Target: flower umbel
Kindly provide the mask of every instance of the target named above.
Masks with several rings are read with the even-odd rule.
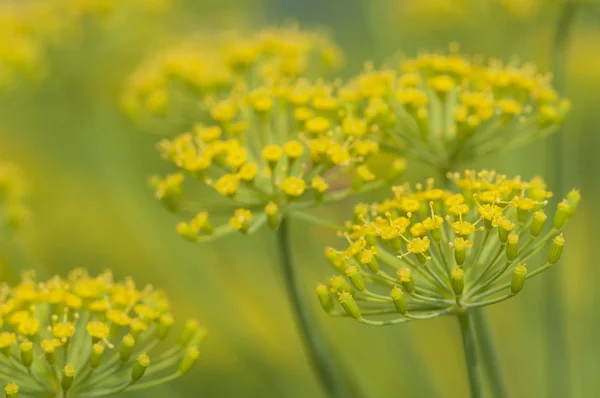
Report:
[[[169,312],[169,303],[164,293],[149,286],[139,290],[131,278],[120,282],[114,281],[110,271],[92,278],[84,269],[74,269],[65,280],[57,276],[45,282],[37,282],[31,274],[25,273],[22,282],[14,287],[2,286],[0,290],[0,379],[6,383],[6,396],[17,397],[19,390],[29,394],[68,394],[79,397],[111,396],[119,392],[144,389],[178,378],[188,372],[197,358],[197,346],[206,334],[195,321],[187,321],[178,343],[168,347],[166,340],[174,321]]]
[[[368,206],[361,204],[356,207],[355,216],[340,233],[350,244],[343,250],[328,249],[325,256],[336,271],[346,277],[334,276],[327,285],[320,284],[317,292],[324,309],[332,315],[342,316],[348,315],[362,323],[379,326],[431,318],[448,314],[459,314],[468,309],[498,303],[514,296],[523,288],[526,280],[548,269],[560,259],[565,242],[562,232],[566,222],[573,216],[580,199],[579,191],[572,191],[558,207],[551,222],[546,223],[546,199],[552,195],[538,177],[526,182],[518,177],[511,179],[491,171],[468,171],[463,174],[448,174],[456,190],[437,189],[432,178],[425,186],[419,184],[413,190],[407,185],[393,187],[394,197]],[[525,264],[543,249],[547,251],[546,261],[540,266],[532,267]],[[338,295],[345,312],[337,312],[331,302],[330,294]]]
[[[352,110],[353,116],[366,118],[369,122],[377,124],[381,139],[389,150],[409,153],[423,161],[440,168],[447,169],[458,163],[484,156],[491,153],[499,153],[534,141],[553,132],[561,125],[570,106],[568,101],[560,98],[552,86],[551,75],[540,74],[533,64],[522,64],[516,60],[505,64],[496,59],[485,60],[481,57],[468,57],[458,54],[458,45],[452,45],[450,53],[422,53],[414,59],[402,59],[398,67],[376,70],[369,64],[364,72],[346,84],[345,91],[355,99],[356,106]]]

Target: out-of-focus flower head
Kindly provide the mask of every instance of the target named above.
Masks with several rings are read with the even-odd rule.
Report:
[[[0,162],[0,224],[12,228],[17,228],[29,214],[28,210],[24,204],[28,195],[28,189],[22,171],[16,166],[10,163]]]
[[[138,16],[141,12],[153,12],[164,11],[174,0],[131,0],[127,1],[113,0],[32,0],[30,1],[12,1],[0,3],[0,90],[12,87],[22,79],[38,79],[44,76],[47,60],[47,52],[49,47],[80,31],[85,21],[90,18],[98,20],[108,16],[120,13],[130,13]]]
[[[66,280],[57,276],[41,283],[35,280],[32,273],[24,273],[21,284],[11,287],[3,285],[0,290],[0,379],[6,383],[6,396],[16,398],[19,393],[85,397],[112,396],[120,392],[144,389],[173,380],[187,373],[198,359],[198,345],[205,333],[194,320],[187,322],[177,342],[170,342],[169,335],[175,320],[169,312],[169,303],[165,293],[148,286],[140,290],[130,278],[117,283],[108,271],[98,276],[90,276],[84,269],[74,269]]]
[[[363,119],[353,117],[345,111],[351,106],[335,85],[321,81],[313,84],[303,78],[291,81],[283,81],[251,90],[235,90],[229,97],[210,103],[207,109],[209,115],[204,123],[199,123],[190,131],[160,142],[159,149],[163,157],[178,168],[180,172],[163,177],[155,177],[152,181],[157,197],[171,210],[193,211],[192,219],[177,226],[178,233],[192,241],[205,241],[236,230],[245,233],[252,232],[266,222],[274,230],[283,216],[295,211],[300,211],[389,184],[402,175],[406,166],[403,158],[396,158],[384,172],[375,173],[369,166],[369,160],[380,151],[379,144],[371,139],[370,125]],[[189,197],[207,197],[206,192],[196,193],[199,184],[210,187],[219,197],[220,207],[229,207],[231,217],[228,223],[214,229],[211,220],[215,207],[205,203],[189,201]],[[184,179],[187,183],[184,196]]]
[[[547,200],[551,195],[540,178],[525,181],[518,177],[511,179],[489,171],[467,171],[464,175],[450,174],[455,189],[448,190],[435,187],[433,179],[412,189],[407,185],[393,187],[393,198],[372,205],[359,204],[355,209],[353,218],[340,233],[349,242],[343,250],[326,249],[326,258],[339,274],[317,287],[317,292],[324,309],[335,316],[349,316],[363,323],[374,325],[388,325],[458,313],[473,308],[494,304],[512,297],[522,289],[526,280],[553,266],[561,256],[565,242],[562,231],[566,223],[575,213],[580,200],[579,191],[571,191],[552,214],[547,214]],[[526,264],[544,249],[547,254],[541,266],[535,267]],[[339,301],[345,312],[335,311],[334,301]]]
[[[423,52],[416,57],[403,59],[398,68],[378,70],[369,65],[365,71],[344,86],[349,96],[355,96],[355,105],[350,111],[358,117],[366,118],[369,124],[376,125],[385,148],[394,151],[405,152],[441,169],[466,161],[515,148],[537,140],[554,132],[562,123],[570,107],[569,102],[561,98],[552,86],[551,75],[539,73],[534,65],[520,63],[517,59],[506,64],[496,59],[485,60],[481,57],[467,57],[460,54],[457,45],[453,43],[449,54]]]
[[[149,117],[154,124],[168,120],[181,128],[187,128],[186,123],[197,121],[203,110],[205,100],[229,96],[232,88],[243,88],[251,91],[265,84],[272,84],[303,77],[314,79],[340,66],[343,58],[337,46],[322,32],[299,30],[296,26],[266,29],[252,34],[233,33],[217,35],[200,35],[165,50],[144,63],[130,78],[124,91],[122,101],[125,108],[131,115],[143,119]],[[195,118],[190,122],[190,115]]]

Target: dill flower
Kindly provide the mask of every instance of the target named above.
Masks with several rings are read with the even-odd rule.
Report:
[[[324,33],[303,31],[294,26],[267,29],[253,33],[207,34],[199,35],[164,50],[142,64],[128,80],[122,98],[122,103],[127,112],[138,119],[148,119],[153,124],[166,121],[181,128],[189,114],[195,115],[194,123],[198,120],[201,105],[206,101],[217,101],[223,96],[227,97],[233,87],[246,87],[250,92],[266,83],[302,77],[316,78],[331,70],[339,67],[343,59],[340,50]],[[262,95],[261,91],[257,91],[247,99],[258,113],[265,113],[271,111],[272,103],[268,96]],[[222,102],[217,106],[211,106],[210,114],[221,122],[227,122],[235,110],[230,103]],[[298,92],[298,100],[310,93]]]
[[[521,63],[516,59],[506,64],[496,59],[485,60],[481,57],[469,57],[459,54],[457,44],[452,44],[450,53],[421,53],[415,58],[406,58],[399,63],[399,67],[377,70],[369,64],[364,72],[348,82],[345,87],[346,92],[355,97],[356,105],[350,110],[353,116],[366,118],[369,123],[376,126],[383,146],[388,150],[408,153],[438,168],[447,170],[453,168],[456,164],[522,146],[554,132],[562,123],[570,107],[569,102],[561,98],[552,86],[551,75],[541,74],[534,65]]]
[[[393,187],[393,198],[369,205],[360,204],[355,209],[355,215],[340,233],[349,243],[344,250],[326,249],[326,258],[338,273],[326,284],[318,284],[317,293],[324,310],[335,316],[349,316],[362,323],[379,326],[395,324],[452,314],[459,315],[470,309],[498,303],[517,295],[528,279],[552,267],[561,257],[565,243],[563,228],[576,211],[580,198],[579,191],[571,191],[552,214],[546,209],[548,199],[552,194],[538,177],[525,182],[519,177],[511,179],[491,171],[468,171],[463,174],[449,174],[454,186],[453,190],[436,188],[433,179],[412,189],[409,185]],[[533,266],[540,251],[547,252],[541,265]],[[334,310],[335,297],[345,311]]]
[[[198,345],[205,333],[195,321],[187,321],[177,343],[169,343],[169,336],[174,320],[169,311],[169,302],[164,293],[149,286],[138,290],[133,280],[115,281],[109,271],[97,276],[90,276],[84,269],[74,269],[65,280],[57,276],[45,282],[36,281],[31,273],[24,273],[21,283],[12,287],[1,285],[0,292],[0,380],[6,383],[5,396],[17,398],[18,393],[81,397],[112,396],[118,392],[144,389],[173,380],[187,373],[198,358]]]
[[[17,228],[27,217],[29,212],[25,205],[28,189],[22,171],[16,166],[10,163],[0,162],[0,225],[5,226],[11,229]]]
[[[162,177],[154,177],[151,182],[158,198],[172,211],[192,212],[192,218],[177,225],[177,233],[193,242],[209,240],[237,230],[243,233],[251,233],[266,223],[274,230],[285,215],[304,210],[393,183],[403,172],[406,166],[403,159],[396,159],[386,171],[376,173],[369,167],[369,160],[381,152],[379,144],[371,138],[365,120],[348,117],[343,110],[346,106],[336,86],[327,82],[310,83],[302,78],[292,82],[267,86],[251,91],[238,91],[209,109],[212,118],[196,125],[192,130],[159,142],[161,156],[178,168],[178,172]],[[214,228],[211,219],[220,216],[212,204],[188,200],[188,196],[207,198],[205,190],[196,193],[194,189],[200,184],[213,190],[231,216],[230,221]],[[255,105],[258,100],[271,104],[269,112]],[[225,104],[232,107],[225,120],[220,109]],[[298,110],[309,113],[311,117],[298,119]]]

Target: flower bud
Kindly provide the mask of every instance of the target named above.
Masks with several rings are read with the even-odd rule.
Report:
[[[572,213],[572,210],[568,203],[565,199],[557,206],[557,210],[553,220],[553,224],[554,228],[559,229],[563,228],[569,217]]]
[[[93,344],[92,351],[90,358],[89,364],[92,369],[96,369],[100,364],[105,348],[104,344],[100,342]]]
[[[567,198],[568,203],[571,210],[571,213],[574,213],[577,209],[578,206],[581,199],[581,195],[579,191],[574,189],[568,193]]]
[[[353,297],[350,293],[345,291],[345,292],[340,293],[338,298],[341,304],[344,309],[352,318],[357,319],[361,319],[361,313],[359,308],[356,302]]]
[[[267,216],[267,223],[269,227],[271,230],[275,230],[277,227],[279,223],[279,211],[278,206],[272,201],[267,204],[265,208],[265,212]]]
[[[375,274],[379,272],[379,264],[375,255],[376,253],[376,247],[371,249],[367,249],[361,252],[358,257],[360,263],[366,266],[369,270]]]
[[[327,261],[331,264],[334,269],[340,273],[343,273],[345,270],[345,263],[342,255],[338,251],[328,246],[325,250],[325,257]]]
[[[512,294],[517,294],[522,288],[526,279],[527,271],[525,264],[519,264],[514,268],[513,275],[511,285],[511,290]]]
[[[71,387],[72,386],[75,374],[75,371],[72,365],[68,364],[63,369],[63,374],[61,382],[62,389],[67,392]]]
[[[199,325],[197,321],[193,320],[188,320],[185,325],[184,329],[180,337],[180,345],[184,346],[188,345],[194,338],[198,333],[199,329]]]
[[[410,294],[414,291],[414,282],[410,268],[406,267],[402,267],[397,272],[401,282],[402,286],[406,292]]]
[[[361,292],[365,290],[366,288],[364,279],[357,266],[348,266],[346,269],[346,274],[348,277],[351,283],[357,290]]]
[[[5,387],[5,397],[8,398],[18,398],[19,388],[17,384],[13,382],[14,383],[7,384]]]
[[[451,282],[454,293],[458,296],[462,295],[464,288],[465,283],[464,280],[464,272],[462,268],[458,267],[457,267],[452,271],[451,276]]]
[[[463,265],[466,260],[467,255],[466,250],[467,248],[472,246],[472,242],[468,241],[463,238],[455,238],[451,245],[454,249],[454,255],[456,263],[459,266]]]
[[[163,314],[160,319],[156,330],[156,335],[159,340],[164,340],[168,334],[174,322],[173,316],[171,314],[167,313],[168,314]]]
[[[555,264],[560,258],[562,254],[563,249],[565,242],[564,238],[562,234],[555,237],[551,246],[548,253],[548,263],[553,264]]]
[[[506,256],[508,261],[512,261],[516,258],[518,254],[518,250],[519,236],[515,233],[514,232],[509,234],[507,242],[506,251]]]
[[[147,369],[150,364],[150,359],[148,355],[144,353],[138,357],[132,368],[132,374],[131,372],[132,381],[135,382],[139,380],[143,376]]]
[[[123,337],[122,342],[120,349],[119,355],[122,362],[127,362],[131,356],[134,347],[136,343],[135,338],[130,334],[128,334]]]
[[[182,375],[186,374],[195,364],[199,356],[199,352],[198,348],[194,346],[188,349],[185,354],[179,365],[179,373]]]
[[[335,276],[333,276],[330,280],[330,286],[331,290],[339,293],[340,292],[346,291],[351,293],[355,290],[352,287],[343,276],[339,275]]]
[[[400,314],[405,315],[407,312],[407,305],[406,300],[404,296],[404,292],[400,288],[396,287],[394,287],[391,293],[391,297],[395,306],[397,310]]]
[[[24,366],[28,368],[32,366],[33,360],[33,345],[31,341],[27,340],[20,344],[20,346],[21,360]]]
[[[322,284],[318,284],[316,288],[316,292],[321,305],[325,312],[330,313],[333,309],[333,300],[330,293],[329,292],[328,288],[324,285]]]
[[[545,223],[547,219],[547,215],[542,211],[544,210],[539,210],[534,213],[531,228],[531,234],[534,238],[535,237],[539,236],[544,227]]]

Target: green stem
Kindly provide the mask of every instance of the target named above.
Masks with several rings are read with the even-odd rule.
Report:
[[[546,340],[545,352],[549,357],[545,361],[547,386],[546,397],[564,397],[569,395],[568,366],[564,325],[564,315],[562,299],[564,296],[561,292],[560,273],[555,272],[546,279],[545,293],[545,330],[549,331]],[[554,48],[552,63],[556,88],[558,92],[564,92],[566,84],[566,67],[568,56],[568,50],[571,33],[578,6],[577,1],[567,1],[563,2],[562,6],[559,10],[559,15],[554,38]],[[553,177],[553,186],[558,198],[564,194],[564,138],[561,130],[549,142],[547,161],[547,173]]]
[[[300,283],[293,262],[290,238],[290,228],[289,219],[284,217],[277,231],[277,242],[284,281],[286,290],[289,296],[296,322],[297,327],[303,341],[309,360],[321,383],[331,398],[349,398],[362,396],[350,385],[349,378],[343,372],[343,366],[335,361],[336,354],[330,351],[324,336],[320,332],[311,315],[309,307],[303,295]]]
[[[483,385],[481,376],[481,372],[477,349],[476,337],[472,320],[472,315],[470,311],[458,315],[458,318],[462,335],[463,345],[467,367],[471,395],[471,398],[479,398],[483,397]]]
[[[482,309],[472,309],[473,326],[475,330],[482,359],[485,364],[484,370],[492,388],[492,395],[497,398],[508,398],[509,396],[502,369],[501,364],[498,360],[498,352],[497,348],[493,342],[493,338],[486,311]]]

